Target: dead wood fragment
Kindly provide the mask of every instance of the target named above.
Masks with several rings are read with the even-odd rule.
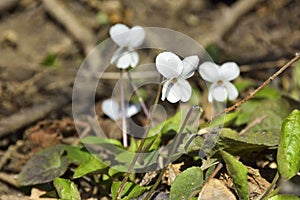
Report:
[[[11,9],[16,6],[19,2],[19,0],[1,0],[0,3],[0,13],[4,12]]]
[[[69,33],[74,37],[74,39],[82,45],[85,53],[87,55],[95,45],[96,43],[96,39],[91,31],[77,20],[76,16],[67,9],[66,9],[62,3],[62,1],[54,0],[42,0],[44,6],[47,12],[66,28]]]
[[[214,30],[212,31],[205,37],[202,36],[197,39],[202,45],[207,46],[211,44],[215,44],[219,43],[230,30],[231,30],[241,17],[253,9],[256,5],[262,1],[263,0],[251,0],[253,1],[245,0],[240,0],[235,3],[232,7],[228,8],[223,12],[222,16],[217,16],[214,23]],[[203,38],[208,38],[203,41],[202,42]]]
[[[6,183],[8,183],[8,184],[17,188],[18,186],[17,187],[17,182],[15,178],[14,179],[15,175],[9,175],[5,173],[1,172],[0,173],[0,180]]]
[[[42,104],[32,106],[32,107],[24,109],[19,112],[1,120],[0,121],[0,138],[1,138],[23,127],[43,118],[49,114],[49,113],[62,107],[67,104],[70,100],[69,98],[65,97],[57,97],[55,98],[51,98],[46,102]]]

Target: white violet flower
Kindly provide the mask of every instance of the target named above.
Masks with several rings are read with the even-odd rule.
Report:
[[[190,78],[194,73],[197,68],[199,61],[198,56],[191,56],[187,57],[182,60],[176,55],[171,52],[164,52],[159,54],[156,58],[156,67],[159,72],[167,79],[164,83],[162,90],[162,95],[161,100],[164,101],[166,97],[168,101],[172,103],[175,103],[179,101],[186,102],[190,99],[192,93],[192,89],[189,83],[186,79]]]
[[[107,99],[103,101],[102,105],[102,109],[103,113],[112,119],[112,120],[117,121],[117,120],[122,118],[122,114],[120,105],[115,101],[111,99]],[[125,110],[126,119],[127,118],[129,118],[134,115],[138,113],[141,109],[140,105],[138,104],[133,104],[131,105],[126,105]]]
[[[136,67],[139,61],[139,56],[137,52],[133,50],[144,43],[145,35],[145,33],[143,28],[139,26],[135,26],[130,29],[130,28],[123,24],[117,24],[111,27],[109,32],[112,39],[119,47],[111,59],[111,64],[115,64],[118,68],[125,69],[129,67]]]
[[[230,100],[235,100],[238,96],[238,92],[236,88],[230,81],[234,80],[235,79],[239,76],[240,72],[239,68],[237,64],[233,62],[227,62],[223,64],[220,66],[212,62],[205,62],[201,64],[199,68],[199,72],[203,79],[211,83],[209,90],[208,98],[209,102],[212,102],[214,98],[217,102],[224,102],[228,97],[229,99]]]

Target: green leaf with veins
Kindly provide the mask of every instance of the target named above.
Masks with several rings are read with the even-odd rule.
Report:
[[[177,176],[172,185],[170,191],[170,200],[184,200],[189,199],[197,194],[201,190],[203,182],[203,173],[200,167],[190,167]]]
[[[248,188],[248,184],[247,175],[248,171],[246,167],[232,155],[224,151],[220,151],[222,157],[226,164],[226,168],[229,174],[232,178],[236,189],[240,198],[241,199],[245,200],[249,199]]]
[[[298,171],[299,173],[300,167],[300,111],[298,110],[294,110],[284,121],[282,125],[282,131],[280,143],[278,149],[277,158],[278,166],[278,170],[282,177],[286,179],[289,179],[296,175]]]
[[[76,184],[71,181],[66,179],[60,178],[55,178],[53,183],[60,198],[60,199],[71,200],[79,200],[81,199],[80,194],[78,190]]]
[[[94,155],[91,155],[89,160],[87,162],[83,163],[80,165],[78,167],[75,171],[73,177],[74,178],[78,178],[83,176],[89,173],[90,173],[103,169],[107,168],[109,164],[109,162],[103,162],[98,158]]]
[[[19,175],[18,180],[18,185],[23,186],[32,185],[44,183],[52,181],[56,177],[58,177],[64,174],[68,167],[70,163],[68,157],[63,155],[65,149],[65,145],[56,145],[42,150],[33,156],[27,163]]]

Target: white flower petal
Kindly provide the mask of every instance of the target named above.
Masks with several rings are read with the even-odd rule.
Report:
[[[113,26],[112,26],[109,31],[110,35],[112,39],[118,46],[123,47],[128,46],[129,41],[128,37],[129,37],[130,30],[126,25],[122,24],[117,24]]]
[[[215,100],[219,102],[224,102],[227,98],[227,89],[226,91],[225,87],[221,86],[219,86],[215,87],[212,91],[212,95]]]
[[[180,100],[183,102],[187,102],[191,97],[192,93],[192,89],[189,83],[189,82],[184,79],[178,79],[174,86],[178,86],[178,87],[180,90]]]
[[[172,84],[171,81],[168,81],[164,84],[162,92],[162,99],[163,101],[166,97],[168,101],[172,103],[175,103],[181,100],[181,101],[185,102],[189,100],[191,96],[192,92],[192,89],[190,85],[187,80],[182,79],[178,79],[176,83]]]
[[[136,114],[141,110],[141,106],[138,104],[133,104],[128,106],[127,105],[125,112],[126,110],[126,118],[130,118],[132,116]]]
[[[170,80],[166,80],[164,84],[163,83],[162,93],[161,100],[164,101],[167,95],[167,93],[171,92],[170,91],[171,85],[170,86],[171,82]]]
[[[159,72],[160,73],[165,77],[168,79],[175,78],[173,77],[178,77],[182,72],[182,65],[179,65],[181,61],[181,60],[178,56],[171,52],[162,52],[164,53],[160,53],[156,58],[156,67]]]
[[[117,120],[122,117],[121,116],[120,108],[118,104],[118,103],[111,99],[106,99],[108,100],[104,100],[102,104],[102,109],[103,113],[112,119],[116,121]]]
[[[128,36],[128,47],[132,48],[136,48],[143,44],[145,37],[145,32],[143,28],[139,26],[135,26],[130,29],[130,32]]]
[[[181,74],[181,77],[185,79],[190,78],[192,75],[193,77],[194,72],[197,68],[199,63],[199,59],[198,56],[191,56],[184,58],[184,60],[179,64],[183,66],[183,70]]]
[[[235,86],[231,83],[229,82],[225,82],[224,85],[227,90],[228,94],[229,100],[231,100],[231,101],[236,99],[238,96],[238,91]]]
[[[237,64],[233,62],[228,62],[221,65],[220,69],[221,77],[222,75],[222,80],[225,80],[230,81],[235,79],[239,76],[240,72],[239,68]]]
[[[212,62],[207,61],[207,62],[202,63],[199,68],[199,72],[203,79],[209,82],[213,83],[219,81],[217,80],[221,80],[221,76],[219,66]]]
[[[135,67],[138,64],[139,60],[139,56],[137,52],[133,51],[124,51],[123,48],[119,48],[115,53],[112,58],[111,61],[111,63],[117,66],[118,68],[125,69],[131,66],[131,67]]]

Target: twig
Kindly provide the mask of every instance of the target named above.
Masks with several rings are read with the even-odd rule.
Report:
[[[82,45],[86,55],[90,52],[96,43],[96,39],[91,31],[77,20],[77,17],[66,8],[63,6],[62,1],[54,0],[42,0],[44,6],[47,12],[66,28],[66,29],[74,38],[77,41]]]
[[[4,12],[5,11],[9,10],[16,6],[19,2],[19,0],[1,0],[0,3],[0,13]]]
[[[250,129],[256,125],[262,123],[263,121],[263,120],[268,116],[264,115],[260,117],[251,122],[243,129],[239,132],[239,135],[242,135],[246,133]]]
[[[214,30],[209,33],[211,35],[208,35],[207,40],[202,41],[201,40],[203,40],[203,36],[200,36],[202,37],[197,40],[200,41],[202,45],[207,46],[210,44],[217,43],[222,40],[225,35],[231,30],[240,18],[242,16],[252,10],[261,0],[251,0],[253,1],[245,0],[240,0],[235,3],[231,8],[228,8],[224,11],[223,16],[219,16],[215,21],[214,28]]]
[[[18,187],[17,182],[15,179],[16,178],[12,178],[16,175],[11,176],[13,175],[9,175],[5,173],[1,172],[0,173],[0,180],[4,182],[9,184],[10,185],[15,187],[16,188]]]
[[[220,162],[214,170],[210,177],[208,178],[205,184],[202,188],[200,193],[198,197],[198,200],[201,200],[202,195],[205,190],[204,188],[208,185],[209,181],[214,178],[219,171],[220,171],[223,166],[222,162],[221,164]]]
[[[60,96],[62,97],[51,98],[43,104],[35,105],[29,108],[24,109],[19,112],[0,120],[0,138],[4,137],[5,136],[38,120],[43,118],[49,114],[49,113],[62,107],[67,104],[70,100],[70,98],[64,97]]]
[[[157,73],[157,71],[145,71],[141,72],[133,72],[131,73],[131,77],[132,79],[141,78],[153,78],[158,76]],[[119,79],[119,73],[117,72],[105,72],[101,75],[101,79]],[[96,77],[94,78],[98,78],[100,77]],[[125,76],[124,78],[126,78]]]
[[[268,188],[264,191],[264,193],[259,196],[256,200],[261,200],[265,198],[270,192],[271,191],[275,188],[275,185],[279,178],[279,173],[277,172],[272,182]]]
[[[227,108],[224,111],[217,114],[212,118],[214,119],[219,116],[223,114],[228,113],[236,109],[244,103],[255,96],[256,94],[257,93],[272,81],[277,77],[285,70],[293,64],[298,60],[300,59],[300,54],[298,51],[293,58],[283,66],[276,72],[263,83],[257,88],[254,91],[249,93],[245,98],[234,104],[234,105]]]
[[[14,145],[11,145],[6,152],[5,152],[0,161],[0,171],[2,168],[5,164],[11,157],[11,155],[12,155],[16,152],[19,147],[23,145],[23,143],[20,139],[20,141],[16,141],[18,142]]]

